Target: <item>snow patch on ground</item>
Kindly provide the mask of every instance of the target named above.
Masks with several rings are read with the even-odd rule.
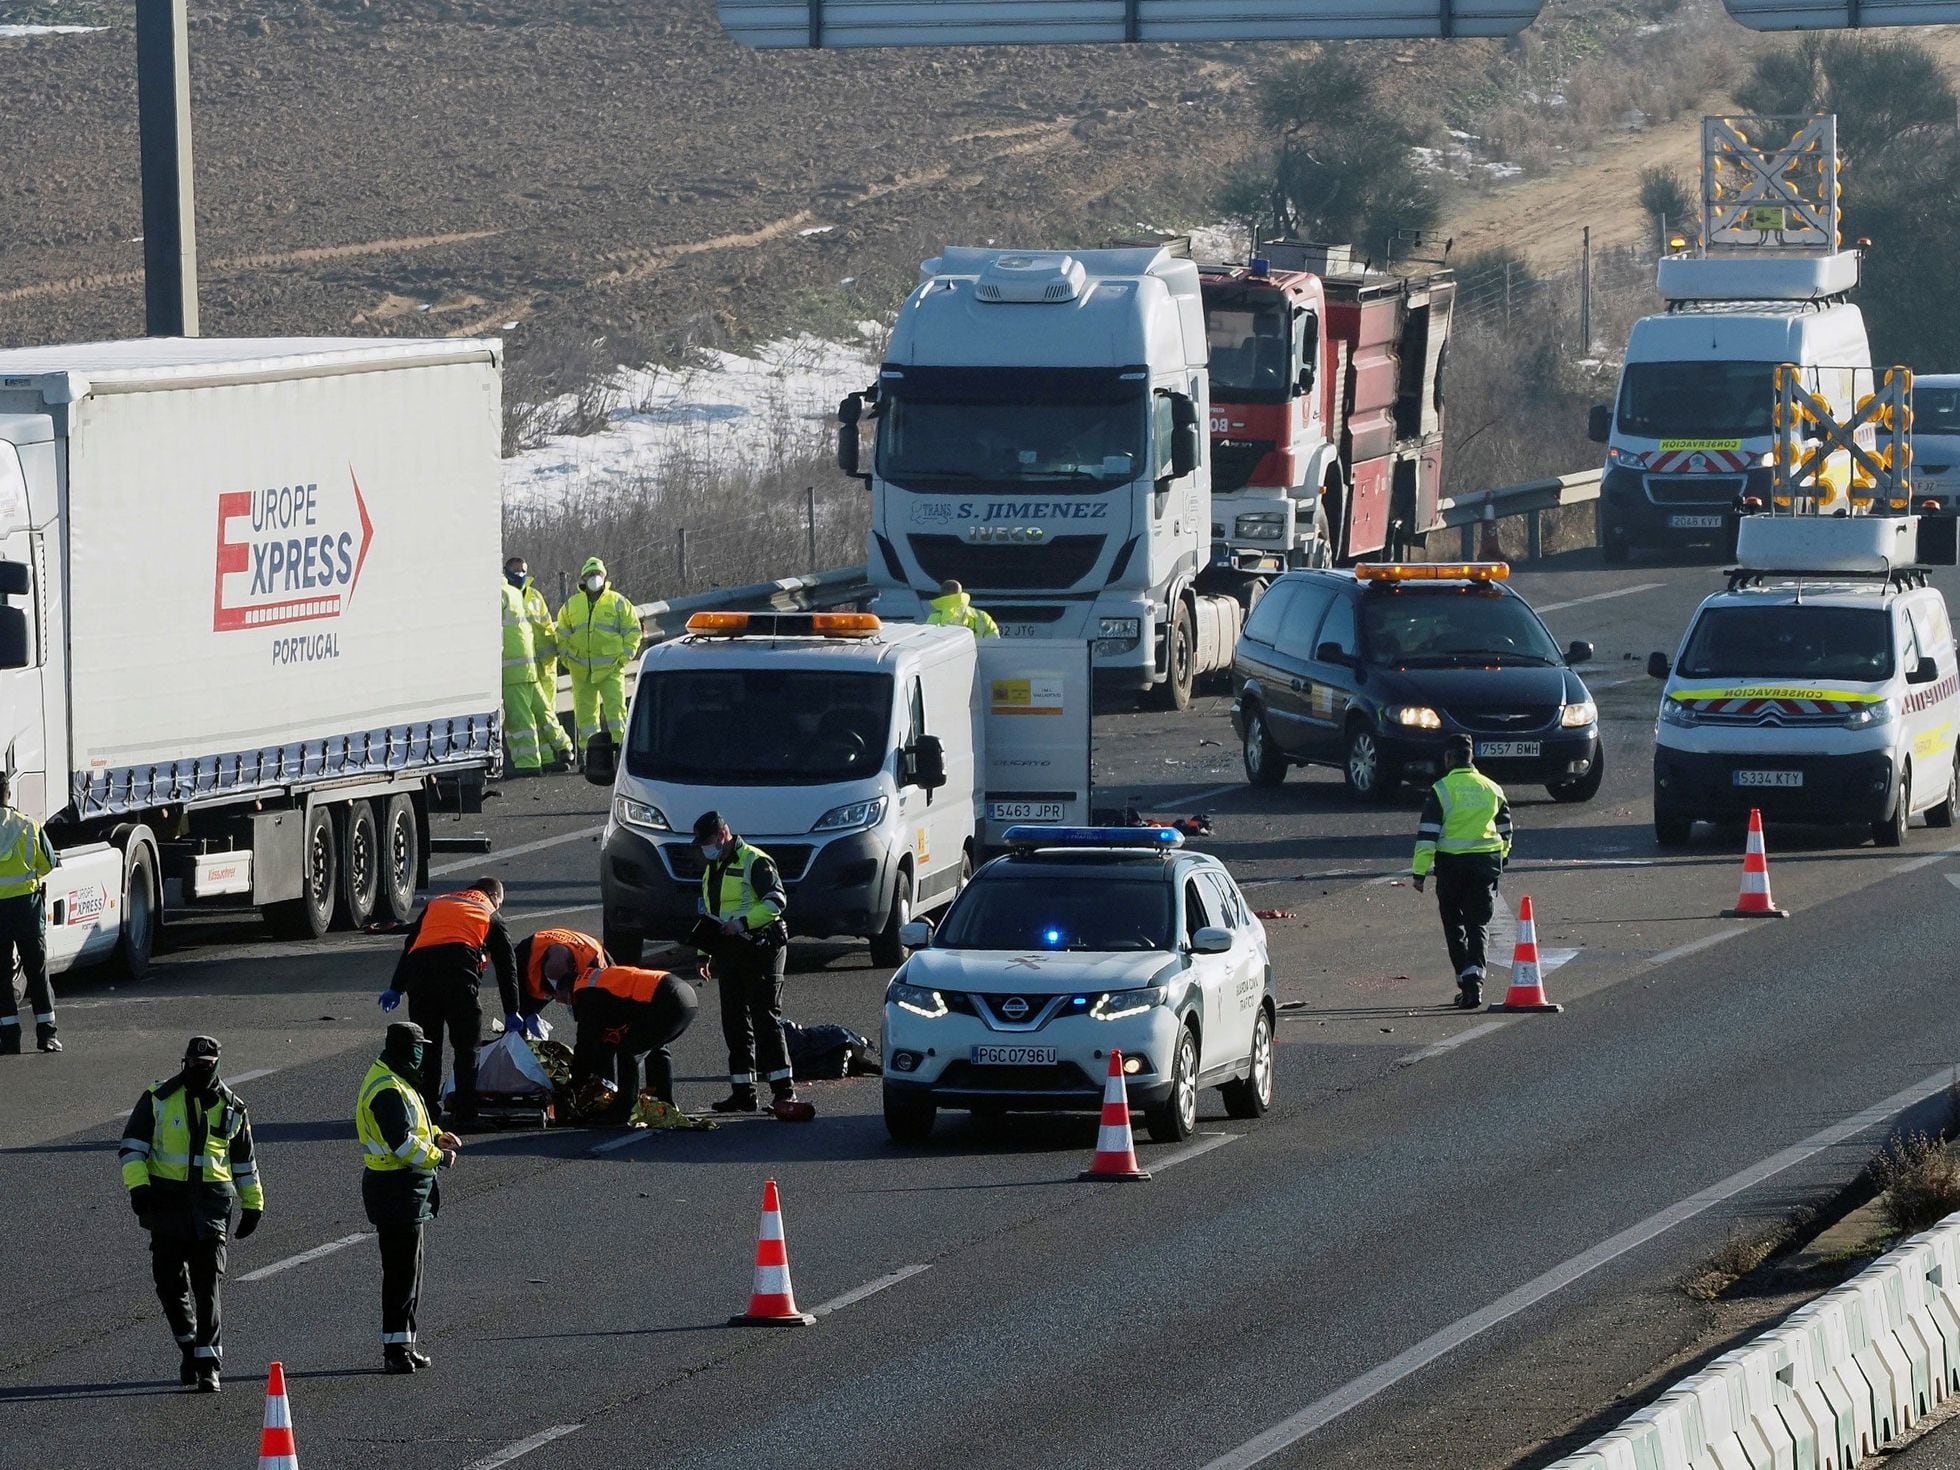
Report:
[[[655,488],[664,471],[678,463],[766,466],[825,451],[833,441],[838,401],[872,382],[879,360],[875,343],[883,328],[877,323],[860,323],[861,341],[843,345],[806,334],[767,343],[748,356],[718,350],[705,354],[697,366],[620,369],[604,386],[609,423],[591,435],[555,437],[504,462],[505,503],[539,503],[589,490]]]
[[[107,28],[96,26],[16,24],[0,24],[0,39],[5,39],[63,34],[80,34],[97,32]]]

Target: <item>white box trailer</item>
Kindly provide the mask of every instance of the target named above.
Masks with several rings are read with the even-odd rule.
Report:
[[[302,934],[408,914],[426,866],[430,810],[472,806],[500,751],[500,343],[334,339],[161,339],[0,351],[0,643],[0,744],[20,808],[45,823],[61,862],[48,886],[50,958],[57,968],[113,957],[140,973],[165,908],[215,901],[260,906],[280,930]]]

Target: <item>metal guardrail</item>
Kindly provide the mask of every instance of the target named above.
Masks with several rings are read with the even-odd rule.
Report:
[[[1461,553],[1466,559],[1475,555],[1480,526],[1493,521],[1523,515],[1528,518],[1527,559],[1538,560],[1543,554],[1541,515],[1546,511],[1599,500],[1602,471],[1596,469],[1440,500],[1437,507],[1442,526],[1461,528]]]

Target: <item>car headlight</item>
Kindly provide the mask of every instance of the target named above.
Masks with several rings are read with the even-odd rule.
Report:
[[[614,797],[613,812],[615,821],[621,825],[646,831],[659,832],[670,832],[672,828],[663,812],[657,806],[621,795]]]
[[[824,814],[812,828],[811,832],[840,832],[860,830],[876,826],[882,821],[886,807],[886,797],[880,797],[839,806]]]
[[[940,992],[931,989],[894,982],[888,986],[886,1001],[905,1011],[925,1019],[937,1019],[949,1013],[949,1008]]]
[[[1659,712],[1659,719],[1661,723],[1684,728],[1691,728],[1700,724],[1699,713],[1692,707],[1677,699],[1667,698],[1662,701]]]
[[[1101,617],[1098,624],[1098,636],[1102,638],[1127,638],[1134,639],[1140,637],[1141,619],[1134,617]]]
[[[1866,729],[1890,723],[1894,717],[1894,706],[1891,700],[1882,700],[1862,705],[1844,718],[1843,725],[1849,729]]]
[[[1234,535],[1241,539],[1265,541],[1278,541],[1284,539],[1286,514],[1280,511],[1250,512],[1237,516],[1234,523]]]
[[[1429,730],[1439,730],[1442,726],[1441,716],[1434,708],[1423,706],[1389,706],[1382,712],[1388,721],[1405,727]]]
[[[1597,707],[1592,700],[1584,700],[1565,705],[1559,722],[1564,729],[1581,728],[1594,723],[1597,718]]]
[[[1115,1021],[1135,1016],[1167,1003],[1168,987],[1159,985],[1104,993],[1098,996],[1089,1009],[1089,1014],[1098,1021]]]

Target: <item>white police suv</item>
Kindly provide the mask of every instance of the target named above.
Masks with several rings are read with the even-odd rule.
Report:
[[[1252,1119],[1267,1111],[1273,1092],[1276,998],[1265,932],[1223,864],[1189,849],[1172,829],[1014,827],[1004,835],[1010,851],[979,870],[934,932],[921,922],[907,927],[913,953],[888,985],[883,1024],[885,1121],[894,1140],[925,1141],[942,1106],[980,1113],[1098,1110],[1113,1049],[1121,1051],[1130,1103],[1143,1109],[1152,1138],[1181,1141],[1196,1130],[1198,1090],[1218,1085],[1230,1116]]]

